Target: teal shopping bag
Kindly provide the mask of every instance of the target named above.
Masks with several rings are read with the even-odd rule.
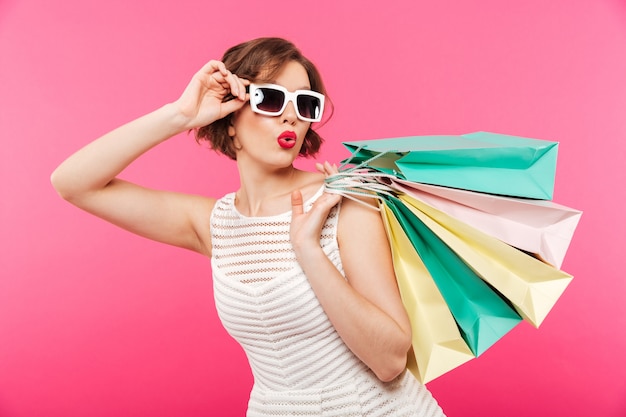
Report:
[[[486,193],[548,200],[552,199],[553,194],[558,146],[557,142],[484,132],[478,132],[457,136],[415,136],[352,142],[344,142],[344,146],[353,154],[349,162],[388,173],[409,181],[463,189]]]
[[[393,213],[426,267],[459,327],[462,336],[473,354],[478,356],[500,339],[522,320],[516,311],[491,287],[485,282],[450,248],[433,232],[398,198],[391,196],[384,196],[384,203]]]

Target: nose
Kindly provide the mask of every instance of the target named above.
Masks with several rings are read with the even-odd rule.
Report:
[[[287,104],[286,108],[282,114],[283,122],[289,123],[290,124],[294,124],[297,120],[297,114],[295,108],[295,104],[290,100]]]

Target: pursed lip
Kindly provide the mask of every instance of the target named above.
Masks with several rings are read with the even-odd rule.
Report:
[[[279,135],[278,139],[290,139],[295,141],[297,138],[297,136],[295,132],[291,131],[287,131],[283,132]]]
[[[291,131],[284,131],[278,136],[277,141],[280,147],[284,149],[290,149],[294,147],[296,143],[297,136],[295,132]]]

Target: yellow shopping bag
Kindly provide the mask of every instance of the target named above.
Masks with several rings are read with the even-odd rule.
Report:
[[[395,217],[388,207],[381,203],[380,207],[392,251],[395,273],[402,298],[411,322],[412,334],[412,349],[409,353],[407,368],[424,384],[474,358],[474,356],[465,342],[449,309],[432,278]]]
[[[462,222],[457,220],[406,194],[402,194],[398,197],[421,220],[482,278],[508,299],[523,318],[538,327],[552,308],[572,279],[572,276],[525,253]]]

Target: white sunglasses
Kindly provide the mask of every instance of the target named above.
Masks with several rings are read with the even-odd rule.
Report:
[[[322,119],[325,98],[323,94],[309,90],[297,90],[291,93],[285,88],[279,85],[271,84],[253,84],[249,84],[250,103],[252,110],[256,113],[269,116],[277,116],[283,113],[289,101],[293,102],[297,117],[301,120],[309,122],[318,122]]]

